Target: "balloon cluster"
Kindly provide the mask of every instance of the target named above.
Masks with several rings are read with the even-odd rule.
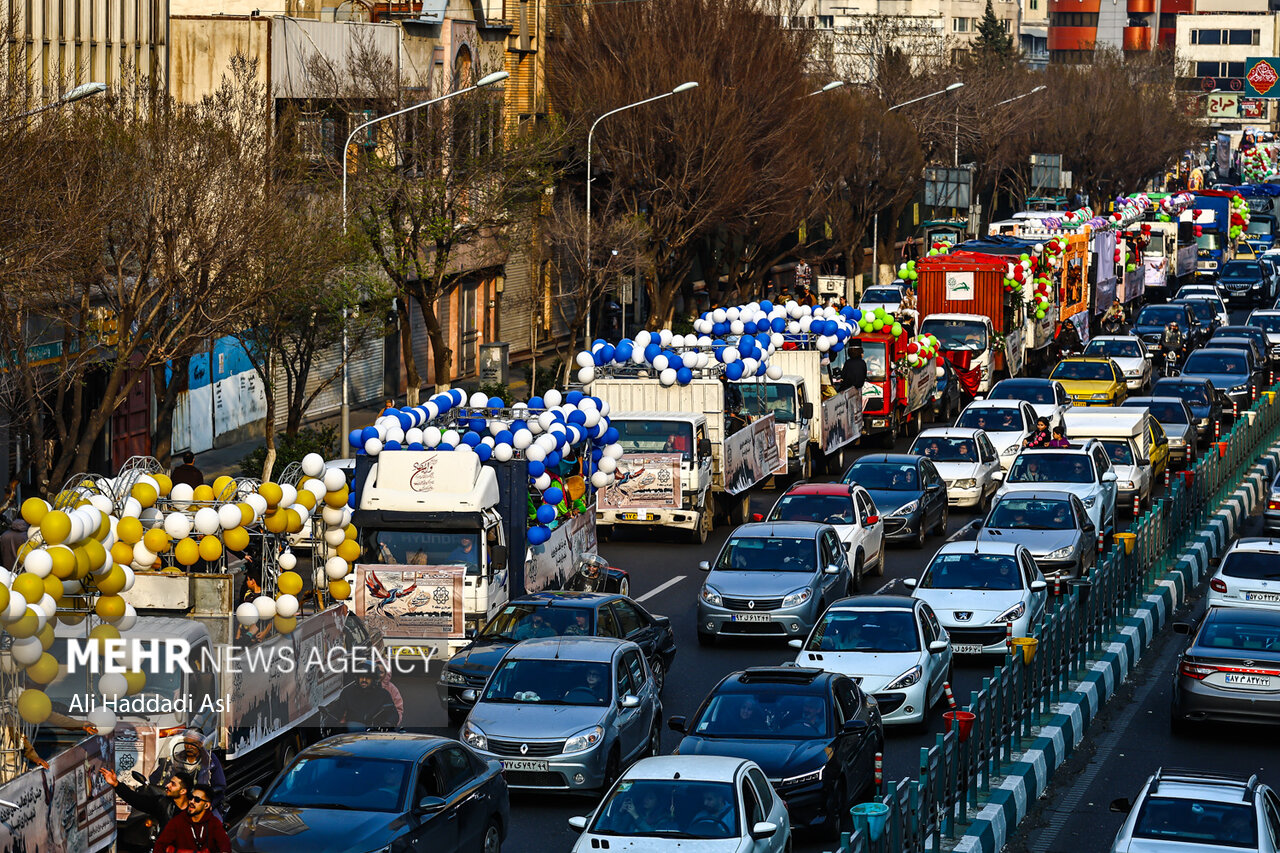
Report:
[[[1031,304],[1037,319],[1043,319],[1051,305],[1054,297],[1052,272],[1060,266],[1062,256],[1067,247],[1066,237],[1059,236],[1033,246],[1033,252],[1021,254],[1018,260],[1008,264],[1003,282],[1006,291],[1021,289],[1024,300]]]
[[[1228,233],[1229,239],[1234,240],[1239,239],[1246,229],[1251,219],[1251,211],[1249,205],[1242,195],[1235,193],[1230,198],[1230,225]]]
[[[530,487],[541,497],[527,536],[532,546],[549,540],[557,508],[566,498],[564,487],[555,484],[552,474],[564,460],[576,456],[591,459],[583,474],[590,472],[589,481],[597,490],[609,485],[624,450],[618,442],[619,432],[609,423],[609,403],[579,391],[560,392],[554,389],[508,407],[504,400],[477,392],[469,398],[461,389],[453,389],[434,396],[419,407],[387,408],[372,426],[350,432],[349,441],[361,454],[376,456],[389,450],[431,450],[473,453],[482,462],[507,462],[518,457],[527,461]]]
[[[1043,221],[1044,227],[1051,229],[1076,229],[1087,226],[1094,231],[1108,231],[1126,228],[1138,221],[1155,207],[1145,192],[1128,197],[1120,196],[1116,198],[1112,212],[1104,216],[1095,216],[1090,208],[1083,208],[1058,216],[1046,217]]]
[[[915,260],[910,260],[900,266],[898,270],[898,278],[910,287],[915,287],[918,277]]]
[[[882,307],[877,307],[873,309],[854,309],[852,313],[854,319],[862,333],[868,333],[887,332],[895,337],[903,335],[903,328],[894,315],[889,313]]]
[[[1157,207],[1159,221],[1168,223],[1194,204],[1194,196],[1190,193],[1180,193],[1173,195],[1168,195],[1161,199]]]
[[[948,253],[955,245],[954,241],[948,237],[941,237],[932,243],[928,252],[927,256],[931,257]]]
[[[1280,166],[1277,162],[1280,157],[1280,146],[1274,145],[1256,145],[1240,152],[1240,167],[1242,176],[1247,183],[1263,183],[1268,178],[1280,172]]]
[[[905,347],[900,362],[911,368],[914,368],[940,358],[939,352],[940,346],[938,339],[934,336],[929,334],[923,334],[910,338]]]

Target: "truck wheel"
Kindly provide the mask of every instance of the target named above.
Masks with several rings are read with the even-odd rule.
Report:
[[[881,436],[881,446],[887,449],[893,449],[897,441],[899,429],[898,420],[896,416],[891,417],[889,425],[885,432]]]
[[[597,537],[598,541],[607,541],[613,536],[613,525],[597,525]]]
[[[701,545],[706,543],[711,527],[710,511],[705,509],[698,513],[694,529],[687,534],[690,544]]]

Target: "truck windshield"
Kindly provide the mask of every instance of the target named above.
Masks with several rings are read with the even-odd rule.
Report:
[[[620,420],[614,417],[610,423],[619,432],[618,443],[622,446],[625,453],[680,453],[685,461],[690,461],[693,447],[693,425],[685,422],[656,420]]]
[[[867,380],[873,382],[884,381],[886,377],[886,343],[882,341],[864,340],[862,343],[864,360],[867,366]]]
[[[1270,219],[1258,218],[1252,218],[1247,228],[1247,233],[1252,235],[1269,236],[1272,234],[1272,228],[1273,224]]]
[[[1204,250],[1216,250],[1220,248],[1220,242],[1216,233],[1205,231],[1196,240],[1198,248]]]
[[[752,418],[765,416],[772,413],[778,423],[789,423],[795,421],[796,404],[795,389],[792,385],[759,382],[735,385],[741,400],[742,408],[747,416]]]
[[[726,571],[813,572],[815,565],[815,544],[813,540],[793,538],[735,537],[726,544],[713,568]]]
[[[1134,455],[1130,444],[1127,440],[1111,439],[1102,439],[1101,443],[1107,452],[1113,464],[1118,465],[1134,465]]]
[[[366,560],[384,565],[449,566],[464,565],[469,575],[479,575],[480,535],[479,531],[431,532],[408,530],[387,530],[367,529],[363,532],[365,541],[363,551]]]
[[[930,318],[921,323],[920,334],[936,336],[943,351],[982,351],[988,348],[988,338],[985,324],[976,320]]]

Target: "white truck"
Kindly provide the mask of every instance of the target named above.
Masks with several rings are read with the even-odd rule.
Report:
[[[813,406],[813,415],[808,425],[808,458],[803,465],[810,471],[819,470],[828,474],[842,474],[845,467],[845,449],[862,435],[863,402],[861,389],[852,388],[839,392],[835,392],[830,373],[830,365],[822,352],[812,347],[776,350],[770,357],[770,365],[780,365],[784,373],[802,378],[806,399],[821,402]],[[843,363],[844,350],[829,362]],[[789,436],[792,424],[788,424]]]

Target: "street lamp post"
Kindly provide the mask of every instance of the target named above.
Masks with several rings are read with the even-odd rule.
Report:
[[[586,208],[585,273],[586,274],[587,300],[585,330],[585,340],[589,345],[590,339],[591,265],[591,256],[592,160],[592,149],[594,130],[603,119],[623,111],[658,101],[679,93],[698,87],[698,82],[691,81],[680,84],[668,92],[614,109],[598,117],[592,124],[589,130],[587,145]]]
[[[106,91],[108,87],[105,83],[97,82],[90,82],[75,87],[53,103],[22,113],[8,117],[5,121],[16,121],[90,97],[100,94]]]
[[[485,76],[473,85],[427,101],[421,102],[361,124],[351,131],[344,146],[342,165],[342,234],[347,234],[348,213],[347,209],[348,159],[350,146],[357,133],[373,125],[504,80],[510,75],[507,71],[499,71]],[[342,345],[341,441],[343,458],[350,458],[350,442],[346,439],[350,431],[348,352],[347,320],[349,312],[345,305],[343,309]]]
[[[1040,85],[1025,93],[1004,100],[996,103],[995,106],[1001,106],[1037,93],[1046,89],[1048,86]]]
[[[825,93],[842,87],[846,84],[841,80],[836,80],[825,85],[820,89],[810,93],[809,96],[813,96]]]

